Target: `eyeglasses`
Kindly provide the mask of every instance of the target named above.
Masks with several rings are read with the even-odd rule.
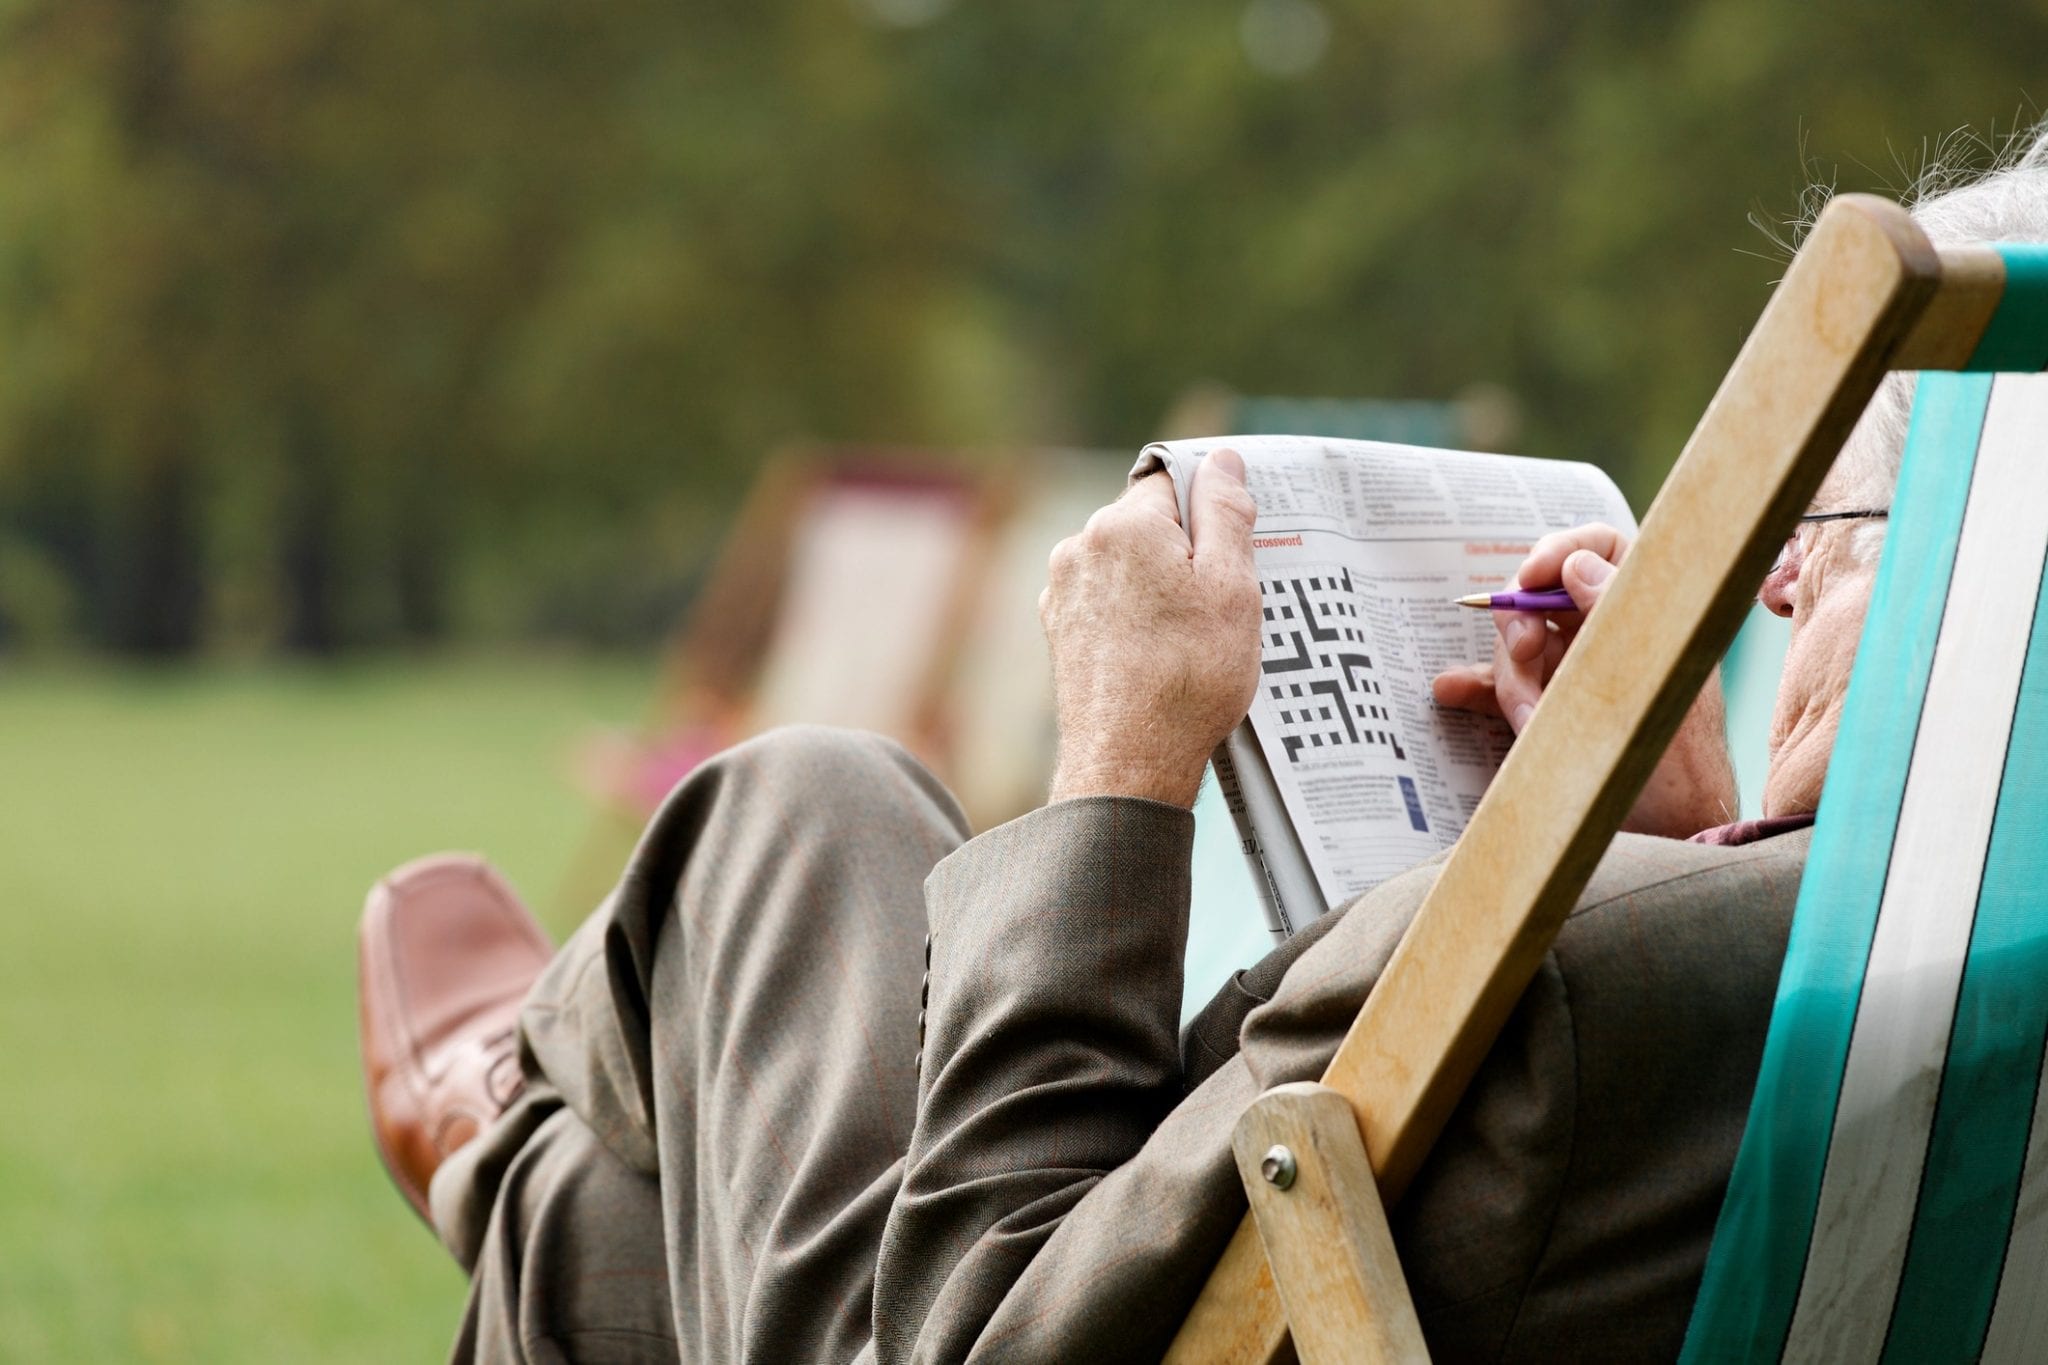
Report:
[[[1889,509],[1872,509],[1803,514],[1796,520],[1803,524],[1859,519],[1888,519]]]
[[[1860,509],[1806,514],[1798,518],[1794,533],[1781,549],[1773,568],[1783,565],[1796,549],[1803,555],[1810,550],[1810,546],[1802,543],[1801,531],[1808,525],[1831,522],[1865,519],[1888,520],[1889,509]]]

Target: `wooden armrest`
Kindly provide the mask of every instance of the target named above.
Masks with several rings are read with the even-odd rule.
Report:
[[[1259,1235],[1302,1365],[1338,1365],[1342,1362],[1391,1365],[1429,1360],[1377,1187],[1349,1102],[1335,1091],[1311,1082],[1274,1087],[1249,1106],[1235,1129],[1233,1149]]]

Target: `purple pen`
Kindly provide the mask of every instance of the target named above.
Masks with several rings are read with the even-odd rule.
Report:
[[[1524,590],[1493,594],[1476,594],[1456,599],[1458,605],[1482,609],[1545,612],[1570,611],[1579,609],[1566,590],[1559,588],[1533,591]]]

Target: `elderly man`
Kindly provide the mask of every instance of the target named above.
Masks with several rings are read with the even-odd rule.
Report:
[[[1241,463],[1222,451],[1201,468],[1184,528],[1162,476],[1139,483],[1055,551],[1041,608],[1059,697],[1059,771],[1044,809],[971,840],[949,795],[902,750],[869,736],[783,731],[716,758],[679,787],[653,821],[612,897],[557,954],[488,868],[460,858],[414,863],[372,892],[363,934],[363,1036],[379,1145],[395,1178],[473,1278],[457,1359],[1151,1359],[1168,1340],[1243,1209],[1228,1138],[1241,1109],[1267,1085],[1319,1075],[1432,879],[1426,864],[1323,919],[1225,987],[1181,1036],[1177,1025],[1195,797],[1208,753],[1245,712],[1258,674],[1258,606]],[[1765,820],[1737,826],[1717,693],[1703,694],[1393,1221],[1424,1327],[1438,1359],[1667,1358],[1677,1353],[1743,1123],[1896,467],[1905,397],[1896,384],[1873,407],[1814,508],[1875,515],[1803,524],[1761,594],[1794,628],[1775,724]],[[1437,679],[1439,702],[1503,713],[1518,730],[1572,636],[1508,617],[1493,660]],[[2009,206],[2048,203],[2032,160],[1921,214],[1943,238],[2043,235]],[[1561,583],[1591,612],[1627,542],[1597,525],[1545,539],[1518,575],[1525,586]]]

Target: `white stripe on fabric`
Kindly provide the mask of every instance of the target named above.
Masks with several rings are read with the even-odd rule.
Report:
[[[2037,1083],[2035,1106],[2007,1250],[1982,1359],[1988,1362],[2038,1362],[2048,1358],[2048,1279],[2048,1088]],[[2048,464],[2048,429],[2036,417],[2030,445],[2035,459]],[[2009,383],[2021,382],[2003,377],[1996,382],[1993,399]],[[2031,390],[2043,386],[2043,378],[2025,380]]]
[[[2048,430],[2048,383],[2033,375],[2000,377],[1993,390],[1893,848],[1892,858],[1847,1062],[1802,1288],[1783,1358],[1803,1362],[1876,1361],[1885,1339],[1917,1203],[1921,1175],[2027,647],[2032,595],[2048,551],[2048,463],[2031,437]]]

